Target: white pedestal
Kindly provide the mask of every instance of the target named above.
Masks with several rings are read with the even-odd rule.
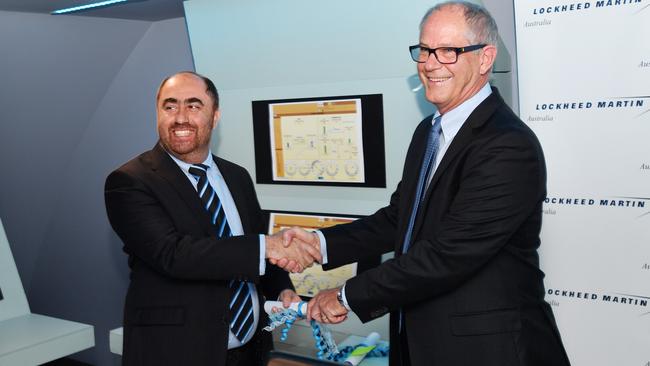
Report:
[[[123,328],[122,327],[111,330],[109,333],[109,343],[110,351],[115,354],[122,355],[123,347]]]

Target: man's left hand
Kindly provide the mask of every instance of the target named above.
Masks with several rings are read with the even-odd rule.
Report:
[[[307,318],[309,320],[314,319],[319,322],[327,324],[337,324],[347,319],[348,310],[341,304],[339,302],[337,298],[337,293],[342,289],[338,288],[333,288],[335,289],[324,290],[320,292],[308,303]]]

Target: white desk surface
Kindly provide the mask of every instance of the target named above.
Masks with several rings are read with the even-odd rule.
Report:
[[[314,341],[309,332],[311,328],[302,327],[292,328],[288,342],[284,343],[279,340],[279,332],[274,331],[274,343],[277,350],[290,353],[316,358],[316,350],[314,345]],[[119,327],[110,331],[109,335],[110,349],[112,353],[122,355],[122,350],[123,328]],[[388,366],[388,357],[374,358],[365,358],[358,366]],[[338,344],[341,347],[359,344],[366,338],[354,335],[350,335]],[[333,331],[335,339],[342,339],[343,335]],[[379,344],[385,345],[389,344],[385,341],[380,341]]]
[[[317,359],[317,353],[311,327],[304,322],[294,324],[288,334],[287,340],[283,342],[279,340],[280,334],[279,327],[273,331],[275,349],[279,351],[291,354]],[[354,335],[351,335],[333,330],[331,330],[332,337],[339,347],[344,347],[350,345],[358,345],[366,338]],[[359,366],[388,366],[388,357],[381,358],[367,358],[362,361]],[[388,343],[380,340],[380,344],[386,345]]]

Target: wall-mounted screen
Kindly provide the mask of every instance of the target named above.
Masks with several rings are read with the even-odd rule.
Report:
[[[383,124],[383,107],[381,94],[368,95],[253,101],[252,105],[255,143],[256,176],[258,183],[277,184],[303,184],[380,187],[386,187]]]

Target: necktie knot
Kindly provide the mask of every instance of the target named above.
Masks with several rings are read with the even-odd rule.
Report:
[[[189,168],[188,172],[196,177],[205,177],[207,174],[207,170],[209,166],[202,164],[194,164]]]
[[[442,115],[438,115],[434,120],[434,122],[432,126],[432,131],[433,135],[437,137],[441,132],[441,121]]]

